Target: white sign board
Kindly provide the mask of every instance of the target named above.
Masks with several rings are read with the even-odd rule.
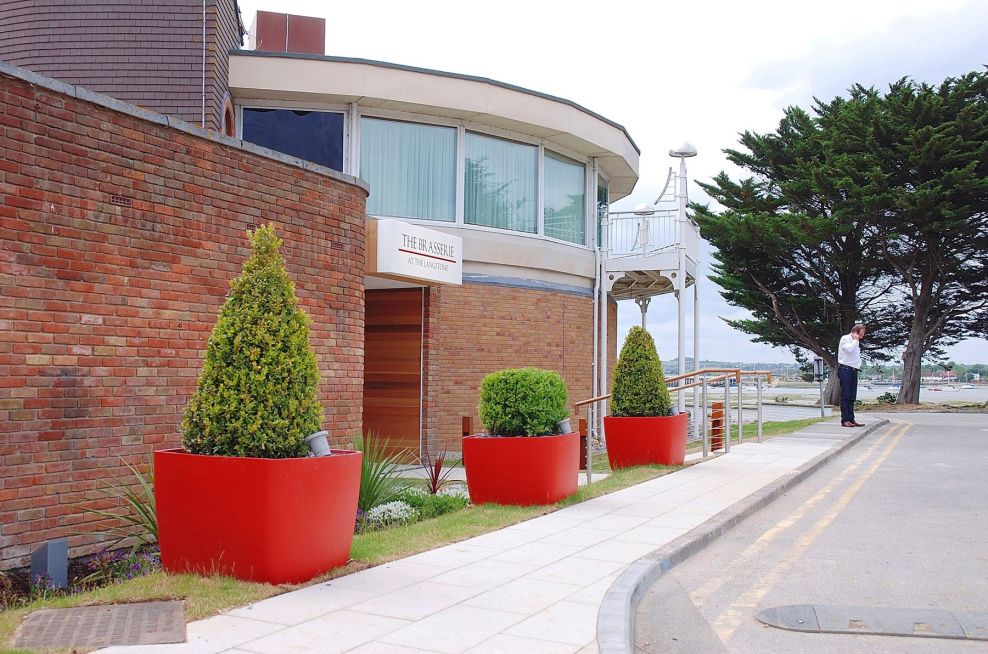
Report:
[[[462,238],[394,219],[369,219],[367,245],[368,253],[367,274],[393,279],[430,284],[462,284]]]

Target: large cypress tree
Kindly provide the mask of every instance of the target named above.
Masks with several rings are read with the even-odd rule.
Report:
[[[188,404],[182,425],[184,447],[191,453],[270,458],[304,457],[307,453],[306,437],[319,430],[322,410],[316,396],[318,377],[316,360],[309,343],[309,318],[298,306],[293,283],[288,276],[279,250],[282,242],[275,234],[272,224],[248,233],[252,254],[245,263],[242,274],[231,282],[231,288],[207,346],[204,366],[194,394]]]
[[[871,358],[884,359],[891,350],[906,346],[905,364],[916,372],[904,380],[899,401],[917,401],[921,358],[964,336],[985,333],[985,236],[986,140],[985,73],[973,73],[959,79],[948,79],[938,89],[901,79],[885,94],[855,85],[847,97],[815,104],[812,115],[798,108],[788,108],[777,132],[767,134],[743,133],[741,143],[748,151],[726,150],[729,160],[753,174],[735,183],[723,172],[703,187],[724,209],[693,205],[704,236],[716,247],[714,276],[728,302],[752,311],[752,320],[731,321],[732,326],[756,336],[756,341],[812,351],[835,366],[837,341],[857,321],[870,325],[864,345]],[[839,393],[832,375],[828,398],[834,402]]]

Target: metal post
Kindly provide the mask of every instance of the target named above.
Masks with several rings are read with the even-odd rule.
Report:
[[[757,391],[757,439],[759,443],[761,442],[763,433],[763,424],[762,401],[762,380],[760,376],[756,379]]]
[[[600,275],[601,279],[599,301],[601,335],[600,340],[599,379],[599,393],[605,396],[608,392],[607,376],[608,370],[608,294],[609,288],[607,266],[610,248],[609,229],[610,221],[608,212],[604,212],[602,218],[601,238],[602,242],[600,262]],[[605,448],[606,448],[606,431],[604,427],[604,418],[607,414],[607,401],[603,400],[598,403],[598,433]],[[590,471],[588,465],[588,476]]]
[[[699,299],[698,288],[698,280],[694,278],[693,290],[694,288],[694,304],[693,327],[693,357],[694,361],[693,372],[700,370],[699,347],[699,324],[698,303]],[[698,396],[699,388],[693,387],[693,404],[695,412],[698,405]],[[704,411],[702,415],[704,422],[706,419],[706,403],[704,400]],[[693,382],[697,381],[694,377]]]
[[[824,384],[822,376],[819,382],[819,392],[820,404],[821,418],[825,417],[824,398]]]
[[[639,306],[641,313],[641,326],[643,329],[647,329],[646,324],[646,315],[647,311],[651,298],[635,298],[635,303]]]
[[[702,429],[702,439],[703,457],[706,458],[709,454],[709,443],[707,415],[707,380],[704,376],[701,381],[701,388],[702,406],[700,412],[700,418],[703,424]],[[696,407],[694,407],[694,412],[696,412]]]
[[[678,374],[685,375],[685,297],[686,293],[685,262],[686,188],[686,169],[685,158],[680,157],[680,174],[678,192],[679,197],[678,226],[678,259],[677,282],[678,290],[676,294],[678,301]],[[678,391],[678,405],[680,413],[685,410],[685,400],[683,391]]]
[[[724,378],[724,399],[723,424],[724,444],[723,449],[724,453],[730,452],[731,436],[731,407],[729,387],[729,378]]]
[[[738,383],[738,390],[737,394],[738,402],[738,436],[739,446],[743,441],[743,411],[742,388],[743,384],[739,374]]]

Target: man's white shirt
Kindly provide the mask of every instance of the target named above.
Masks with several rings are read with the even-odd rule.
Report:
[[[853,338],[850,333],[841,337],[838,349],[838,363],[857,369],[860,369],[862,361],[860,351],[860,341]]]

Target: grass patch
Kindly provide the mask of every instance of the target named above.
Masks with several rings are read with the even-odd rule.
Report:
[[[209,617],[224,609],[243,605],[314,583],[328,580],[515,524],[667,474],[677,468],[657,466],[648,466],[618,470],[607,478],[590,486],[579,488],[576,494],[554,505],[526,507],[504,506],[489,504],[468,507],[462,510],[407,525],[355,535],[349,564],[299,586],[279,586],[241,581],[226,577],[201,577],[190,575],[174,575],[161,572],[76,595],[39,600],[19,608],[0,612],[0,654],[32,654],[26,650],[11,649],[7,646],[21,620],[30,612],[44,608],[64,608],[89,605],[180,598],[186,601],[186,619],[190,621]],[[606,453],[595,454],[595,469],[599,471],[606,465]],[[603,455],[603,465],[597,462]]]

